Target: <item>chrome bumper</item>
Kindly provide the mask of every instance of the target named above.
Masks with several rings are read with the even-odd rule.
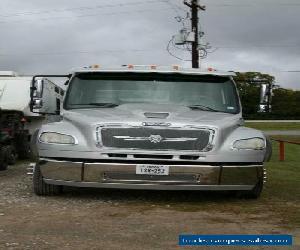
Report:
[[[136,163],[87,163],[81,162],[59,161],[47,159],[40,159],[39,164],[44,181],[49,184],[82,187],[110,188],[127,189],[142,189],[165,190],[249,190],[253,189],[259,179],[264,173],[262,164],[242,166],[234,165],[227,166],[220,164],[220,166],[208,165],[195,165],[169,164],[169,176],[139,175],[136,174]]]

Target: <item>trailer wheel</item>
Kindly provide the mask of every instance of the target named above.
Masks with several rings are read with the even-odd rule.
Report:
[[[60,186],[48,184],[45,183],[42,176],[39,165],[36,165],[34,169],[33,178],[33,186],[34,192],[36,195],[43,196],[50,196],[57,195],[61,193],[62,193],[62,186]]]
[[[238,198],[255,199],[259,198],[263,189],[263,178],[260,178],[258,182],[252,190],[246,191],[238,191],[236,194]]]
[[[7,147],[1,147],[0,150],[0,171],[2,171],[7,170],[8,164],[8,160]]]

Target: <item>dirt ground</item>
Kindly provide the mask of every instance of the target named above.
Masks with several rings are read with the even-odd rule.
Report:
[[[39,197],[33,194],[32,190],[31,177],[26,175],[26,168],[28,164],[23,162],[11,167],[6,171],[0,173],[0,249],[169,249],[184,248],[178,246],[178,234],[292,234],[294,238],[294,246],[281,248],[269,247],[254,247],[250,249],[300,249],[300,231],[298,227],[286,225],[278,215],[260,206],[255,206],[255,201],[241,201],[254,207],[252,212],[237,209],[236,199],[224,193],[174,192],[110,190],[67,188],[62,195],[55,197]],[[242,249],[239,247],[197,247],[203,249]],[[230,202],[234,203],[234,209],[223,209],[224,201],[227,207]]]

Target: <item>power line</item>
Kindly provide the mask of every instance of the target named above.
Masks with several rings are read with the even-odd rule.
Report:
[[[289,44],[285,45],[277,45],[268,44],[264,45],[254,45],[238,46],[214,46],[215,49],[235,49],[252,48],[299,48],[300,46],[300,45],[287,45]]]
[[[103,53],[103,52],[107,53],[124,52],[128,51],[129,52],[151,52],[156,51],[162,49],[110,49],[112,50],[106,49],[108,50],[101,50],[83,51],[77,50],[73,51],[49,52],[44,52],[22,53],[7,53],[1,54],[0,52],[0,56],[4,57],[7,56],[30,55],[42,56],[45,55],[56,55],[77,54],[86,54]],[[170,52],[170,47],[171,45],[176,49],[182,50],[187,52],[191,52],[191,48],[181,48],[176,46],[174,42],[174,35],[169,41],[167,46],[167,50],[170,54],[171,55],[180,60],[186,61],[190,61],[192,60],[187,60],[180,58],[176,56]],[[264,47],[263,48],[270,46],[268,47],[300,47],[300,45],[266,45],[254,46],[255,45],[249,47]],[[215,48],[248,48],[248,47],[236,46],[227,47],[222,47],[220,46]],[[296,70],[291,70],[289,71],[280,71],[283,72],[292,72],[290,73],[299,72]]]
[[[92,10],[100,8],[100,9],[105,8],[110,8],[128,6],[133,6],[146,4],[157,3],[163,3],[167,0],[149,0],[147,1],[138,1],[125,3],[113,4],[98,5],[92,6],[86,6],[69,8],[59,9],[46,10],[42,11],[38,11],[34,12],[35,11],[21,12],[13,13],[5,15],[0,15],[0,17],[9,18],[9,17],[22,16],[28,16],[35,15],[46,14],[54,12],[66,12],[81,11]]]
[[[232,3],[226,4],[227,3],[221,4],[215,4],[209,3],[205,5],[209,7],[247,7],[257,7],[261,6],[276,7],[288,7],[292,6],[299,7],[300,5],[300,3],[274,3],[270,4],[264,3],[241,4],[230,4]]]
[[[107,53],[111,53],[130,52],[134,52],[138,53],[143,52],[149,52],[153,53],[153,51],[158,51],[158,49],[120,49],[118,50],[104,50],[84,51],[68,51],[48,52],[42,52],[22,53],[11,53],[1,54],[0,52],[0,57],[15,56],[21,56],[19,55],[26,56],[54,56],[78,54],[88,54]]]
[[[163,49],[108,49],[104,50],[97,50],[85,51],[81,50],[67,51],[45,52],[20,53],[0,53],[0,57],[17,56],[23,55],[34,56],[51,56],[75,54],[88,54],[109,53],[130,52],[140,53],[143,52],[149,52],[160,51]],[[192,61],[190,60],[181,58],[173,54],[170,50],[171,45],[176,49],[182,50],[187,52],[191,52],[191,48],[182,48],[175,46],[174,41],[174,35],[169,41],[166,49],[169,54],[174,57],[180,60],[185,61]],[[287,71],[288,70],[284,71],[279,71],[282,72],[292,73],[296,73],[299,71],[295,70],[291,70]]]
[[[179,11],[183,11],[186,12],[186,11],[180,8],[179,7],[179,6],[169,1],[172,1],[170,0],[163,0],[163,2],[170,6],[172,10],[176,13],[177,16],[175,18],[176,21],[181,23],[184,28],[185,26],[185,22],[187,18],[182,18],[181,13],[180,15]]]
[[[279,71],[279,72],[284,73],[300,73],[300,70],[287,70],[283,71]]]
[[[248,69],[250,70],[233,70],[233,72],[238,72],[242,73],[251,72],[264,72],[272,74],[277,73],[300,73],[300,70],[286,70],[282,69],[272,70],[273,69],[268,70],[264,69],[265,70],[252,69]],[[231,69],[230,71],[232,71]]]
[[[57,17],[39,18],[38,21],[56,20],[80,18],[90,17],[99,16],[99,15],[104,16],[116,15],[132,13],[140,13],[158,11],[168,11],[171,9],[169,8],[164,8],[156,9],[158,8],[154,8],[150,9],[142,9],[127,11],[119,11],[107,13],[88,14],[84,15],[72,16],[67,17],[63,16],[61,17]],[[27,20],[1,21],[0,20],[0,24],[6,23],[10,23],[15,22],[13,23],[26,22],[35,22],[38,20],[36,19],[25,19]]]
[[[171,56],[181,61],[191,61],[191,59],[184,59],[178,56],[177,56],[171,52],[170,47],[170,45],[173,43],[174,39],[174,35],[169,41],[167,45],[166,50]]]
[[[167,4],[172,7],[172,8],[176,13],[179,17],[180,14],[179,11],[185,12],[187,11],[183,8],[172,2],[171,1],[173,0],[163,0],[161,1]]]
[[[33,11],[21,12],[5,14],[0,15],[0,17],[9,18],[9,17],[22,16],[28,16],[35,15],[46,14],[54,12],[68,12],[79,11],[92,10],[100,8],[111,8],[116,7],[131,6],[155,3],[165,3],[171,6],[174,6],[171,8],[176,8],[181,11],[186,11],[185,9],[177,5],[176,3],[170,2],[170,0],[150,0],[146,1],[138,1],[125,3],[113,4],[98,5],[92,6],[86,6],[69,8],[57,9],[38,11]],[[255,7],[264,5],[273,6],[300,6],[300,3],[278,3],[266,4],[262,3],[256,4],[214,4],[210,3],[206,5],[209,7]]]
[[[178,15],[176,16],[180,16],[180,14],[177,8],[176,9],[177,5],[175,6],[172,2],[171,4],[170,0],[164,0],[163,2],[170,6],[172,10],[173,8],[174,12]]]

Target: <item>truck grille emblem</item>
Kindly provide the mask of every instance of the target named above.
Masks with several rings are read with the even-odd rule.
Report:
[[[149,137],[149,141],[156,144],[156,143],[160,143],[163,139],[162,136],[158,135],[150,135]]]
[[[198,138],[197,137],[193,138],[179,137],[181,138],[165,138],[160,135],[151,135],[148,137],[141,137],[123,136],[112,136],[117,139],[121,139],[125,141],[148,141],[155,144],[162,142],[182,142],[193,141],[197,141]]]

